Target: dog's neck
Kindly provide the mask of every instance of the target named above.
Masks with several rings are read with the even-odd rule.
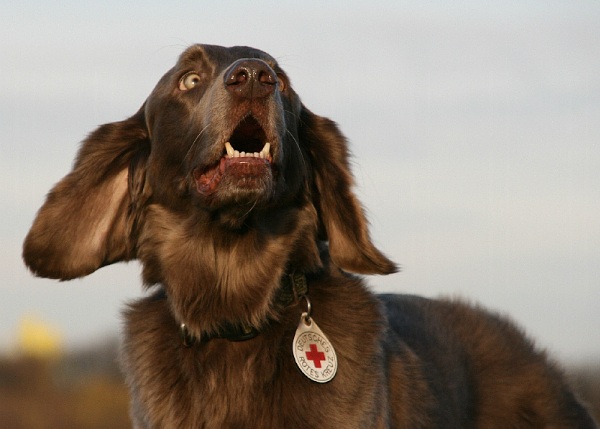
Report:
[[[228,330],[230,326],[239,327],[251,327],[259,331],[271,320],[278,320],[281,309],[279,299],[282,292],[282,280],[291,272],[316,272],[322,266],[316,239],[316,212],[311,204],[281,212],[263,213],[261,219],[244,231],[229,231],[192,216],[187,217],[176,214],[158,205],[150,206],[146,214],[145,228],[140,235],[138,257],[143,265],[143,277],[147,285],[161,284],[166,292],[173,317],[181,323],[185,323],[187,332],[193,337],[202,338]]]
[[[180,325],[180,331],[182,343],[185,347],[190,347],[198,342],[206,342],[216,338],[221,339],[226,339],[232,341],[246,341],[260,335],[261,329],[251,325],[239,324],[228,324],[224,326],[219,330],[215,332],[207,334],[199,338],[192,335],[183,321]],[[308,285],[305,273],[295,272],[287,273],[281,278],[280,286],[275,295],[275,299],[277,306],[284,308],[299,301],[308,294]]]

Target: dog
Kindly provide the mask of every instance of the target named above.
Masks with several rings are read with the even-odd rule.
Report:
[[[176,64],[161,79],[137,113],[123,121],[102,125],[83,142],[71,172],[50,191],[24,242],[23,259],[34,275],[63,280],[84,277],[107,264],[139,259],[148,295],[126,307],[121,361],[131,394],[131,415],[135,428],[596,428],[596,424],[566,384],[562,372],[509,321],[483,309],[459,301],[427,299],[408,295],[375,295],[366,288],[360,274],[391,274],[398,269],[371,241],[364,212],[354,193],[347,142],[335,123],[306,109],[274,57],[254,48],[193,45],[183,52]]]

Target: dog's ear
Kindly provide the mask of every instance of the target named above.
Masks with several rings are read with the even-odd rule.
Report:
[[[353,179],[348,160],[349,157],[346,140],[334,122],[326,118],[319,116],[302,107],[299,130],[300,138],[309,154],[312,167],[314,200],[324,232],[329,243],[330,256],[335,264],[346,271],[364,274],[389,274],[397,271],[397,267],[374,246],[369,236],[368,225],[362,207],[352,191]]]
[[[149,152],[149,139],[142,107],[134,116],[123,121],[100,126],[83,142],[71,172],[50,191],[45,202],[39,211],[25,240],[23,248],[23,259],[32,272],[38,276],[65,280],[87,275],[105,265],[135,257],[135,246],[131,237],[137,202],[131,193],[139,193],[145,179],[146,162]]]

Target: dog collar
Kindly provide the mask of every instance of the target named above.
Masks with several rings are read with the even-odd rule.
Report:
[[[308,294],[308,287],[306,277],[304,273],[292,272],[284,275],[281,280],[280,286],[275,295],[275,302],[281,307],[287,307]],[[232,341],[245,341],[254,338],[261,333],[256,327],[245,324],[225,324],[217,331],[201,337],[200,342],[206,342],[212,339],[226,339]],[[198,339],[190,333],[185,323],[181,323],[180,328],[180,334],[182,342],[185,347],[191,347]]]

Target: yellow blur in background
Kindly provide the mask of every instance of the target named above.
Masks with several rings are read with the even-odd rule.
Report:
[[[5,355],[0,349],[0,429],[113,429],[132,428],[129,416],[129,398],[127,388],[117,364],[118,342],[114,337],[80,348],[69,347],[61,330],[34,313],[24,314],[16,327],[10,352]]]
[[[20,354],[41,359],[51,359],[60,357],[64,344],[63,337],[59,329],[43,321],[36,314],[28,314],[22,318],[18,329],[17,350]]]

